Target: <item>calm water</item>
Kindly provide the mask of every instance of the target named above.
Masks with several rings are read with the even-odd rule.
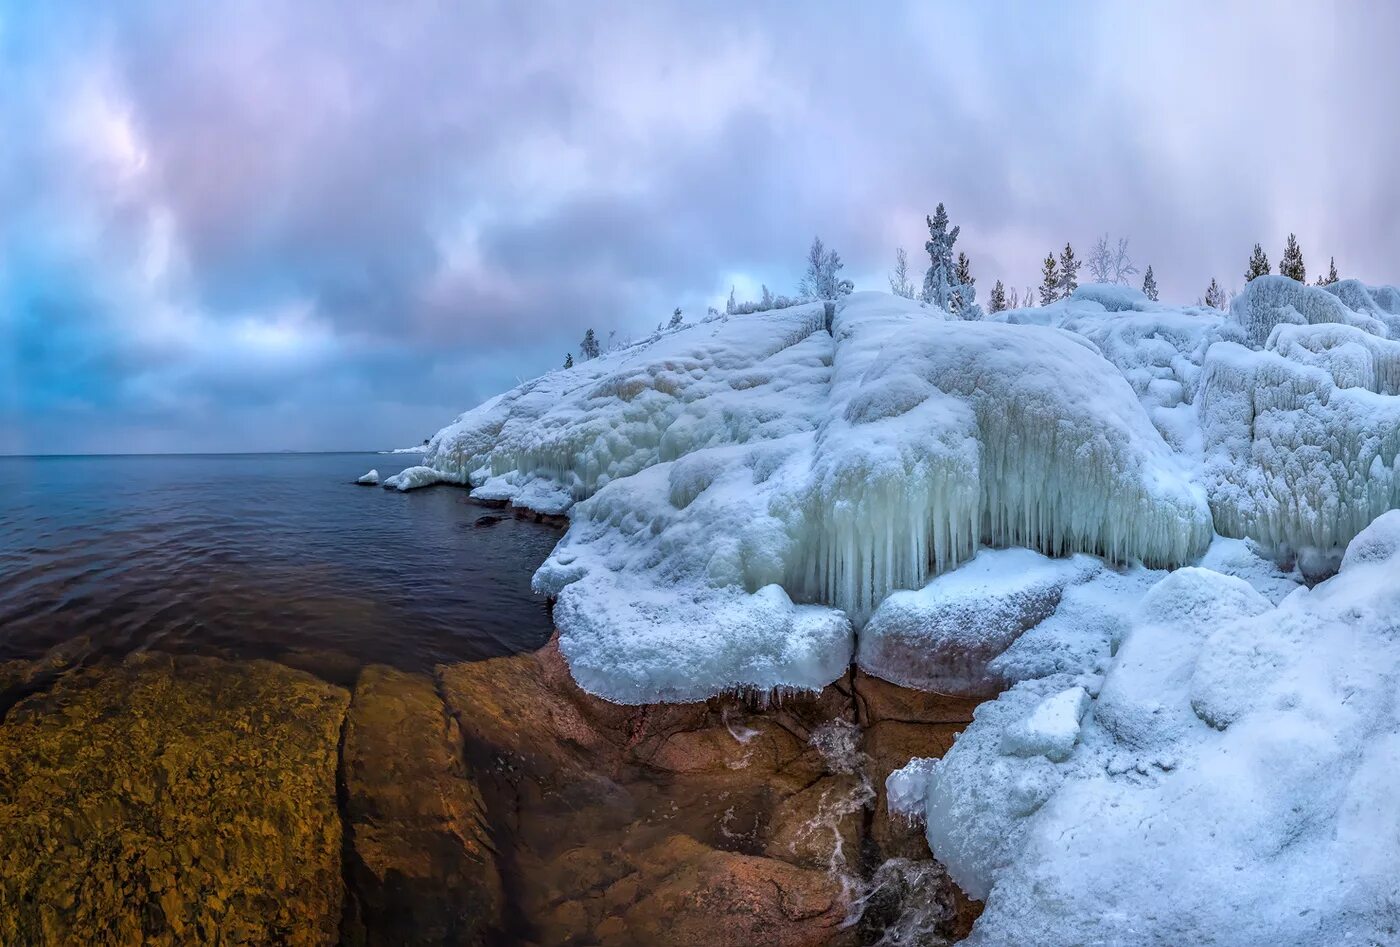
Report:
[[[384,477],[418,461],[416,455],[335,454],[0,458],[0,658],[33,657],[58,646],[109,655],[146,647],[243,657],[267,656],[344,665],[383,661],[416,670],[439,662],[477,659],[535,648],[547,640],[551,627],[546,603],[529,592],[529,578],[560,536],[558,530],[470,504],[464,490],[441,486],[407,494],[353,485],[352,480],[374,466]]]

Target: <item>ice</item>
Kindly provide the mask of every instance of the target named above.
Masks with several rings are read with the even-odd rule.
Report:
[[[1341,325],[1301,327],[1281,324],[1269,338],[1267,350],[1257,352],[1227,341],[1211,346],[1206,361],[1202,393],[1198,403],[1204,449],[1204,473],[1216,530],[1225,535],[1251,538],[1274,550],[1279,559],[1300,554],[1300,565],[1336,559],[1347,542],[1384,511],[1400,506],[1400,397],[1396,393],[1400,345]]]
[[[1391,943],[1400,920],[1393,880],[1400,867],[1400,809],[1392,778],[1400,762],[1400,618],[1400,510],[1385,513],[1351,542],[1339,574],[1309,590],[1299,586],[1274,605],[1242,579],[1199,568],[1181,569],[1163,579],[1144,597],[1066,756],[1016,755],[1028,732],[1059,734],[1064,747],[1083,698],[1059,675],[1023,682],[982,707],[945,759],[890,776],[906,808],[922,791],[929,843],[961,887],[987,903],[968,944],[1211,944]],[[1249,549],[1225,544],[1213,556],[1239,564]]]
[[[1002,734],[1001,753],[1022,757],[1042,756],[1054,762],[1060,762],[1068,758],[1079,736],[1080,723],[1090,704],[1090,697],[1083,687],[1076,685],[1042,700],[1024,717],[1007,728]]]
[[[891,682],[930,691],[959,695],[996,694],[1007,682],[987,666],[1022,634],[1055,612],[1066,586],[1086,579],[1103,568],[1098,560],[1082,555],[1067,559],[1051,559],[1027,549],[983,550],[958,569],[938,576],[918,591],[898,591],[886,598],[860,632],[857,661],[864,670]]]
[[[387,489],[395,489],[404,492],[445,482],[451,482],[451,478],[445,475],[440,471],[432,467],[420,465],[409,467],[399,473],[386,478],[382,482],[382,486]]]
[[[358,478],[355,482],[360,485],[366,485],[371,486],[378,485],[380,481],[380,476],[377,469],[372,469]]]
[[[1385,322],[1375,316],[1349,309],[1342,299],[1322,287],[1311,286],[1280,275],[1266,275],[1254,278],[1230,303],[1230,316],[1246,330],[1249,345],[1258,348],[1263,346],[1276,326],[1289,324],[1312,325],[1323,323],[1349,324],[1383,338],[1387,333]]]

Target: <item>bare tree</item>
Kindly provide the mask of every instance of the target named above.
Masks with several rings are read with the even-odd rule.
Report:
[[[896,265],[889,279],[891,291],[895,295],[911,299],[915,298],[916,290],[909,277],[907,254],[904,248],[900,247],[896,251]]]
[[[1130,278],[1139,272],[1128,253],[1129,240],[1125,237],[1119,238],[1115,245],[1111,245],[1109,236],[1106,232],[1095,244],[1086,260],[1093,281],[1103,283],[1131,284]]]

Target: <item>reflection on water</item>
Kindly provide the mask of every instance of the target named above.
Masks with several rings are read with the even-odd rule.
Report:
[[[371,466],[386,476],[417,460],[413,455],[337,454],[278,454],[98,457],[0,458],[0,659],[37,656],[81,637],[94,651],[122,653],[145,648],[244,657],[310,653],[339,656],[349,667],[376,661],[421,670],[443,661],[473,660],[532,649],[546,641],[551,629],[546,603],[529,592],[529,577],[560,536],[556,529],[473,506],[461,490],[445,487],[405,494],[350,483]]]

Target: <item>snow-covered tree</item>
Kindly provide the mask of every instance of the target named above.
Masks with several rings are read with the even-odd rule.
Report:
[[[1096,282],[1129,285],[1131,277],[1139,271],[1133,262],[1128,251],[1129,242],[1128,238],[1120,238],[1111,246],[1109,236],[1106,232],[1095,244],[1086,261],[1092,278]]]
[[[1260,244],[1256,243],[1253,248],[1252,254],[1245,275],[1247,282],[1261,275],[1268,275],[1272,270],[1268,259]]]
[[[990,312],[994,313],[1003,311],[1008,308],[1007,295],[1002,282],[999,278],[995,282],[990,294],[988,308]]]
[[[726,306],[726,314],[731,315],[736,314],[738,310],[738,305],[736,297],[736,287],[731,286],[731,291],[728,298]]]
[[[1054,254],[1052,253],[1047,255],[1043,264],[1042,283],[1039,292],[1041,306],[1046,306],[1058,299],[1061,282]]]
[[[854,286],[850,280],[840,279],[837,274],[843,265],[838,253],[834,250],[825,248],[817,236],[809,249],[806,271],[799,286],[799,294],[814,299],[833,300],[853,292]]]
[[[601,350],[594,329],[588,328],[580,345],[580,356],[585,360],[589,360],[599,356]]]
[[[1076,258],[1071,245],[1067,243],[1059,258],[1059,298],[1068,299],[1078,287],[1077,276],[1078,270],[1081,264]]]
[[[896,265],[889,278],[891,292],[895,295],[911,299],[915,298],[915,288],[909,278],[909,273],[907,255],[905,249],[901,247],[896,249]]]
[[[940,201],[933,216],[926,217],[930,237],[925,246],[930,258],[930,265],[925,276],[922,294],[922,300],[953,313],[953,295],[959,285],[953,249],[961,228],[956,226],[949,229],[949,219],[944,206]]]
[[[674,329],[678,328],[683,324],[682,311],[678,306],[674,311],[667,328]]]
[[[768,288],[765,283],[761,288],[761,299],[760,304],[764,310],[768,310],[774,308],[774,297]]]
[[[976,305],[975,279],[970,272],[970,261],[964,252],[959,252],[954,272],[955,284],[950,301],[951,307],[950,311],[967,319],[978,318],[981,310]]]
[[[1204,295],[1204,302],[1207,307],[1219,309],[1223,309],[1225,303],[1224,294],[1216,279],[1213,276]]]
[[[1158,290],[1152,266],[1149,264],[1147,268],[1142,286],[1142,291],[1149,300],[1158,301]]]
[[[1339,277],[1335,263],[1335,256],[1330,259],[1330,265],[1328,274],[1324,277],[1320,276],[1317,281],[1317,285],[1324,286],[1339,282]]]
[[[567,353],[563,366],[564,369],[571,369],[574,365],[572,353]]]
[[[1288,236],[1285,250],[1279,266],[1279,273],[1300,282],[1306,282],[1306,271],[1302,254],[1295,235],[1291,232]]]

